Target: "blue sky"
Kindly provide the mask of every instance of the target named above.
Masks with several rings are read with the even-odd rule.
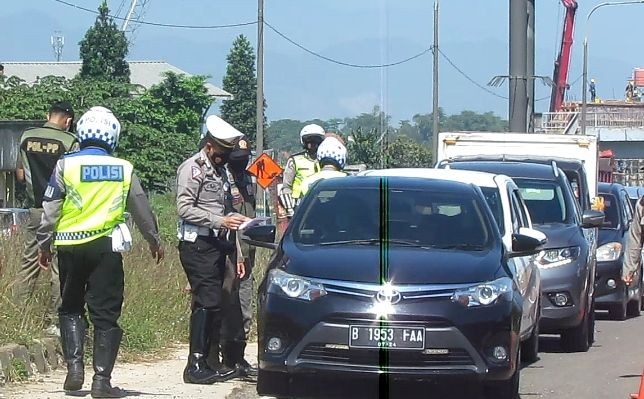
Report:
[[[350,69],[315,58],[290,44],[267,29],[265,47],[267,115],[270,120],[285,118],[307,119],[351,116],[379,105],[393,116],[394,121],[410,119],[415,113],[431,112],[431,56],[427,55],[403,65],[383,70]],[[299,43],[326,56],[353,63],[376,64],[395,61],[417,53],[431,45],[433,0],[266,0],[265,18],[268,22]],[[507,75],[508,0],[441,0],[441,48],[461,69],[479,83],[485,84],[495,75]],[[54,30],[61,30],[66,38],[63,60],[78,60],[78,42],[96,16],[49,0],[23,0],[19,2],[3,1],[0,19],[0,61],[54,60],[49,38]],[[141,26],[137,29],[129,59],[165,60],[189,72],[210,75],[212,83],[220,85],[226,65],[226,55],[235,36],[245,34],[255,43],[255,26],[213,30],[187,30]],[[634,67],[644,66],[644,56],[637,24],[644,16],[644,5],[600,9],[592,18],[590,26],[590,74],[597,79],[598,94],[602,99],[620,95]],[[145,15],[146,21],[199,25],[227,24],[250,21],[256,19],[257,3],[253,0],[149,0]],[[471,84],[442,59],[440,104],[451,114],[463,110],[492,111],[507,118],[507,101],[491,95]],[[537,0],[537,74],[551,76],[554,59],[558,50],[564,10],[559,0]],[[570,81],[581,75],[582,57],[581,47],[587,13],[601,0],[580,0]],[[89,8],[96,8],[100,0],[67,0]],[[581,98],[581,82],[572,87],[570,97]],[[537,87],[537,97],[549,97],[549,88]],[[109,0],[110,8],[116,12],[122,0]],[[507,96],[507,86],[491,89],[502,96]],[[538,110],[546,111],[548,100],[538,102]]]

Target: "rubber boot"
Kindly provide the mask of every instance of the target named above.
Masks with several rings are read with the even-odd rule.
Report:
[[[219,361],[218,346],[218,342],[213,342],[213,347],[216,347],[216,352],[211,350],[210,341],[215,313],[203,308],[199,308],[194,310],[191,317],[190,334],[190,352],[188,358],[188,362],[183,374],[184,383],[203,384],[211,384],[228,380],[235,377],[235,370],[226,368],[221,366]],[[210,352],[218,358],[213,360],[214,368],[209,367],[207,363],[207,358]]]
[[[257,377],[257,369],[253,367],[244,359],[244,355],[246,344],[244,341],[234,341],[232,342],[226,342],[226,344],[222,346],[222,354],[224,365],[227,367],[236,369],[238,373],[241,377]]]
[[[92,398],[121,398],[126,396],[125,392],[119,388],[111,386],[111,375],[116,359],[123,333],[120,328],[114,328],[107,330],[95,330],[94,337],[94,350],[93,359],[94,375],[91,390],[91,394]]]
[[[86,329],[85,321],[81,315],[77,314],[72,315],[64,314],[59,315],[61,339],[61,344],[65,361],[67,366],[67,375],[63,387],[65,391],[76,391],[81,390],[84,382],[84,341]]]

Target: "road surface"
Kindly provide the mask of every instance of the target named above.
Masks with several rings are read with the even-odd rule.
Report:
[[[644,316],[621,322],[607,320],[603,314],[599,312],[597,326],[596,343],[588,353],[562,354],[556,338],[542,335],[540,360],[533,364],[524,366],[521,379],[521,399],[628,399],[630,393],[637,392],[644,363]],[[113,379],[117,384],[128,391],[132,397],[151,398],[203,398],[258,399],[254,383],[237,381],[211,386],[185,385],[180,378],[185,363],[186,350],[183,348],[172,355],[170,359],[150,364],[117,364]],[[414,398],[418,397],[442,399],[455,398],[481,398],[475,387],[464,387],[460,384],[446,384],[380,385],[348,380],[321,381],[316,385],[307,382],[307,387],[318,393],[318,397],[345,397]],[[61,372],[57,372],[38,382],[15,385],[0,391],[0,399],[44,399],[65,397],[60,387],[65,375]],[[89,380],[79,396],[89,398]],[[256,345],[251,345],[248,350],[256,353]],[[88,380],[92,376],[88,368]]]

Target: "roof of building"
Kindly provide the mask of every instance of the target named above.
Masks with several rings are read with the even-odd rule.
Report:
[[[47,76],[59,76],[71,79],[79,73],[82,65],[81,61],[63,61],[59,62],[3,62],[5,76],[16,76],[24,80],[28,83],[35,83],[40,78]],[[164,61],[127,61],[130,68],[130,79],[133,84],[140,85],[147,89],[163,80],[165,72],[172,72],[188,76],[192,75]],[[232,98],[231,94],[216,86],[210,83],[205,84],[209,94],[213,96],[227,99]]]

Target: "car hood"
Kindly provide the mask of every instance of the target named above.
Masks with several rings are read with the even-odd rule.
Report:
[[[623,237],[621,229],[599,229],[598,236],[598,246],[611,242],[618,242],[623,243]]]
[[[390,246],[386,258],[388,262],[381,262],[381,246],[352,245],[312,247],[291,243],[283,244],[284,255],[287,260],[285,267],[288,273],[313,278],[380,284],[384,281],[391,281],[397,284],[453,284],[489,281],[501,275],[506,275],[502,267],[502,253],[500,248],[481,251],[467,251],[428,249]]]
[[[580,245],[580,241],[584,239],[580,227],[576,225],[558,224],[541,224],[535,226],[536,229],[544,233],[547,237],[547,242],[544,249],[564,248],[570,246]]]

